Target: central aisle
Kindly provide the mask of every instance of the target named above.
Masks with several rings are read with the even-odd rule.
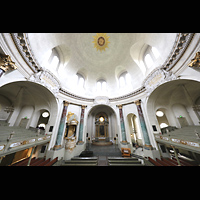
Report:
[[[118,147],[117,145],[104,146],[100,146],[92,145],[91,143],[89,150],[92,151],[93,151],[93,156],[110,156],[117,157],[121,156],[121,152]]]

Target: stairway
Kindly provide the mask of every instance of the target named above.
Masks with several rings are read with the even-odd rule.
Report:
[[[98,157],[75,157],[70,160],[67,160],[63,162],[61,166],[97,166],[98,161]]]
[[[132,158],[115,157],[100,156],[96,157],[75,157],[70,160],[67,160],[63,162],[61,166],[144,166],[141,161],[137,158],[131,157]]]
[[[129,158],[117,157],[108,157],[108,166],[144,166],[144,164],[142,164],[142,163],[138,158],[130,157],[131,158],[127,157]]]

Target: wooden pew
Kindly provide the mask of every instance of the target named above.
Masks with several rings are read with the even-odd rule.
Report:
[[[28,163],[29,158],[27,159],[26,159],[23,161],[15,165],[16,166],[26,166]],[[36,158],[35,157],[30,160],[32,161],[36,159]]]
[[[171,166],[176,166],[178,165],[174,163],[167,159],[163,158],[161,158],[162,161],[170,165]]]
[[[36,162],[35,162],[29,166],[37,166],[44,161],[45,161],[45,158],[41,159]]]
[[[157,162],[150,157],[148,157],[148,160],[153,164],[156,166],[163,166],[163,165]]]
[[[36,166],[43,166],[48,163],[50,162],[50,158],[46,160],[38,165]]]
[[[43,166],[52,166],[56,161],[57,163],[58,157],[54,158],[53,160]]]
[[[161,160],[157,158],[156,157],[156,161],[163,165],[164,166],[170,166],[170,165]]]

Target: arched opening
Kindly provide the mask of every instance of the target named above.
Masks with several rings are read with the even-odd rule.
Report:
[[[97,138],[104,139],[107,141],[114,141],[114,136],[115,138],[118,134],[117,124],[115,111],[110,107],[106,105],[99,105],[95,106],[89,111],[88,116],[87,125],[87,129],[88,137],[90,137],[92,141],[96,139],[97,141]]]
[[[129,129],[130,134],[132,143],[134,144],[141,145],[141,133],[140,131],[138,119],[136,115],[132,113],[129,113],[127,116],[128,121]]]
[[[3,109],[0,110],[0,114],[2,120],[7,120],[10,126],[19,126],[24,128],[29,129],[30,127],[35,128],[41,124],[45,124],[45,131],[49,131],[50,126],[54,126],[56,120],[58,109],[57,102],[55,96],[46,88],[36,83],[25,81],[19,81],[17,82],[13,82],[5,85],[0,88],[0,101],[3,106],[2,107]],[[5,106],[7,108],[8,112],[5,112]],[[49,114],[47,117],[47,112]]]
[[[199,121],[200,121],[199,117],[194,108],[195,107],[195,103],[199,97],[200,82],[192,80],[184,79],[179,79],[181,80],[176,80],[165,83],[156,88],[151,94],[148,99],[147,106],[147,110],[149,118],[151,125],[155,125],[161,133],[161,127],[160,128],[161,123],[166,123],[162,125],[162,126],[166,124],[173,127],[180,128],[184,126],[191,125],[199,125]],[[165,114],[162,115],[164,122],[156,114],[157,111],[161,111]],[[185,121],[184,118],[182,118],[185,117]]]

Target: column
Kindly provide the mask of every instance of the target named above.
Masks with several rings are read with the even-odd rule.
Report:
[[[17,65],[16,67],[15,62],[12,61],[9,55],[0,55],[0,78],[6,71],[11,70],[17,69]]]
[[[53,149],[56,150],[60,149],[61,147],[61,143],[64,131],[65,124],[66,120],[67,109],[69,104],[69,102],[67,102],[63,101],[64,105],[61,118],[58,131],[55,145]]]
[[[81,116],[79,130],[78,144],[83,144],[84,143],[83,140],[83,133],[84,121],[84,117],[85,109],[87,106],[86,105],[82,105],[81,108]]]
[[[127,144],[126,134],[125,129],[124,119],[123,116],[122,105],[117,105],[117,106],[119,109],[120,121],[121,131],[122,139],[122,143],[126,143]]]
[[[152,148],[148,134],[146,124],[144,118],[143,112],[141,106],[141,100],[138,100],[134,102],[137,106],[138,114],[139,114],[139,118],[140,122],[143,135],[145,143],[145,149],[149,149],[148,150],[152,149]]]

